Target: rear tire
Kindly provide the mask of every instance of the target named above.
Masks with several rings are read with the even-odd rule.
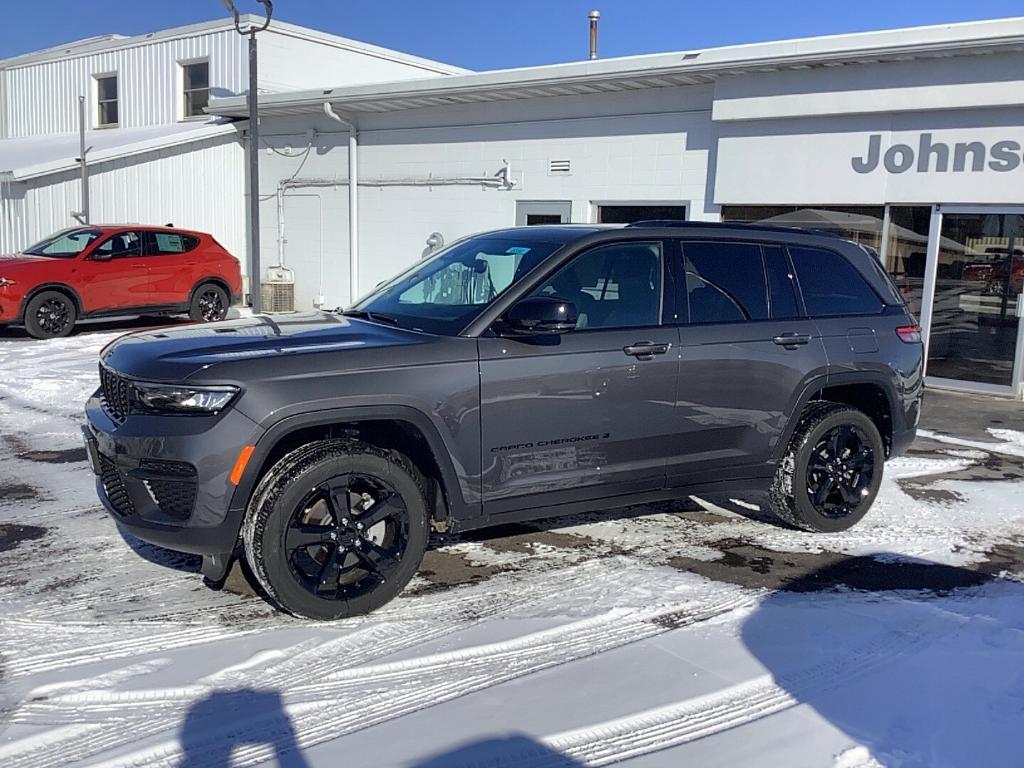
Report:
[[[225,319],[230,305],[230,299],[226,291],[221,287],[213,283],[204,283],[195,290],[190,304],[189,315],[193,322],[215,322]]]
[[[61,338],[70,335],[77,319],[77,311],[74,301],[66,294],[56,291],[43,291],[31,299],[26,306],[24,320],[26,330],[31,337],[38,339]]]
[[[806,409],[784,455],[777,468],[769,494],[769,502],[772,512],[789,525],[808,531],[831,533],[849,529],[864,517],[874,502],[881,484],[885,453],[883,440],[874,422],[863,412],[842,404],[827,402],[814,402]]]
[[[429,512],[422,478],[404,456],[350,439],[331,439],[310,443],[285,456],[266,473],[254,493],[243,529],[244,553],[255,577],[272,602],[293,615],[318,620],[339,619],[372,611],[394,598],[416,573],[426,550],[429,533]]]

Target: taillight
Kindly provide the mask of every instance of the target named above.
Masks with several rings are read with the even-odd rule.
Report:
[[[916,343],[921,342],[921,327],[914,325],[910,326],[904,326],[896,328],[896,333],[901,340],[906,343]]]

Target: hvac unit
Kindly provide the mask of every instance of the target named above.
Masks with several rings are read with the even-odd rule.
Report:
[[[293,312],[295,307],[295,283],[293,271],[283,266],[276,266],[268,269],[266,278],[261,284],[261,295],[262,311],[271,313]]]

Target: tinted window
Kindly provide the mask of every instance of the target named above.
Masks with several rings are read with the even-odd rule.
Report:
[[[716,242],[684,242],[683,257],[689,308],[690,323],[718,323],[768,319],[768,301],[764,266],[760,246],[752,244]]]
[[[122,258],[133,257],[142,255],[141,240],[137,232],[123,232],[113,236],[98,246],[94,252],[100,254],[108,254],[113,258]]]
[[[560,247],[561,243],[484,235],[463,240],[427,258],[378,288],[373,293],[356,304],[352,310],[388,317],[399,326],[448,335],[456,335],[502,292]]]
[[[876,314],[882,310],[881,300],[853,265],[837,253],[821,249],[790,247],[789,251],[794,265],[808,313],[813,316],[837,316],[867,314]]]
[[[551,295],[573,301],[579,315],[578,330],[640,327],[658,325],[661,315],[662,281],[662,255],[660,243],[638,242],[601,246],[577,256],[537,290],[532,295]]]
[[[777,319],[786,319],[799,317],[799,313],[794,282],[794,278],[784,251],[780,246],[764,246],[762,250],[764,255],[769,288],[771,317]]]
[[[178,254],[187,252],[195,248],[198,244],[199,240],[195,237],[178,233],[168,232],[158,232],[154,233],[155,251],[158,254]]]

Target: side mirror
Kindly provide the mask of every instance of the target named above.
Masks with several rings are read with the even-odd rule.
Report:
[[[576,327],[578,316],[575,305],[570,301],[554,296],[538,296],[522,299],[511,307],[505,315],[505,330],[508,335],[532,336],[562,334],[571,331]]]
[[[112,253],[95,252],[88,257],[89,260],[100,262],[110,261],[113,257]]]

